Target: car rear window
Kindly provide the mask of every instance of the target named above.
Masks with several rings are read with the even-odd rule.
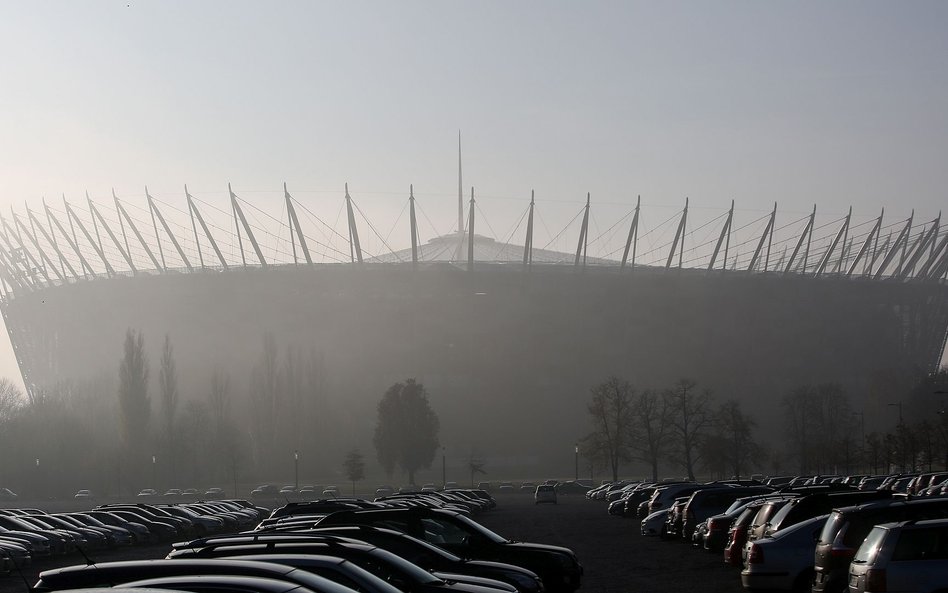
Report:
[[[832,544],[837,534],[845,521],[844,515],[838,511],[834,511],[826,522],[820,534],[819,541],[819,545],[825,545]]]
[[[871,531],[857,551],[853,559],[853,563],[869,563],[873,562],[883,541],[888,533],[886,529],[876,527]]]

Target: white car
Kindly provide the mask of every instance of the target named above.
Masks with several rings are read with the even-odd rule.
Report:
[[[646,518],[641,521],[641,533],[645,536],[652,536],[656,535],[663,536],[665,535],[665,524],[669,510],[670,509],[662,509],[649,514]]]
[[[550,503],[557,504],[557,497],[554,485],[544,485],[546,484],[537,486],[535,493],[535,504],[544,503]]]
[[[775,532],[771,536],[758,539],[748,545],[747,558],[741,573],[741,583],[746,590],[763,590],[808,591],[812,583],[815,551],[817,539],[829,515],[822,515],[795,524]]]

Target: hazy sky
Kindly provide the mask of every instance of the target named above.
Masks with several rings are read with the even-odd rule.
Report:
[[[477,185],[482,207],[504,227],[520,214],[532,188],[542,200],[576,210],[587,192],[625,212],[639,193],[644,203],[673,212],[688,195],[695,206],[724,210],[731,198],[745,211],[766,211],[776,200],[784,212],[807,212],[815,201],[823,212],[842,213],[851,204],[863,216],[875,215],[885,205],[894,216],[906,216],[912,207],[929,220],[941,209],[948,178],[948,2],[337,2],[20,2],[0,1],[0,207],[66,196],[77,201],[85,190],[105,200],[111,188],[133,200],[147,183],[154,194],[180,201],[184,182],[203,198],[224,204],[226,184],[279,215],[282,181],[315,208],[330,199],[334,213],[346,181],[381,225],[400,210],[411,182],[441,232],[454,225],[458,129],[463,130],[465,185]],[[18,375],[6,343],[0,373]]]

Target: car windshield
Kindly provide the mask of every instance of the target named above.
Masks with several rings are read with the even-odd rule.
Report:
[[[502,544],[510,542],[507,539],[497,534],[480,524],[464,516],[459,515],[455,518],[470,528],[470,530],[475,531],[484,536],[494,543]]]
[[[874,527],[858,549],[853,559],[853,563],[859,563],[861,564],[873,562],[889,530],[878,527]]]
[[[374,548],[369,555],[377,561],[368,566],[362,566],[385,580],[392,580],[377,572],[390,573],[394,567],[395,567],[414,582],[420,584],[436,584],[443,583],[443,581],[414,564],[386,550],[379,548]]]

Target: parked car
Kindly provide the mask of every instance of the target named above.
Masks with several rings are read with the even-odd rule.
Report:
[[[908,521],[875,525],[856,552],[849,569],[849,592],[854,593],[893,591],[931,592],[948,589],[948,520]]]
[[[434,545],[395,530],[362,526],[345,526],[311,530],[313,534],[329,534],[352,538],[372,544],[389,551],[427,570],[463,574],[494,579],[511,584],[522,593],[538,593],[543,590],[539,576],[525,568],[506,563],[476,560],[463,559]]]
[[[274,484],[263,484],[253,489],[250,494],[251,499],[271,499],[279,497],[279,490]]]
[[[534,498],[535,504],[546,503],[550,503],[557,504],[557,496],[556,487],[549,485],[540,485],[536,487]]]
[[[815,573],[813,593],[842,593],[848,586],[849,565],[860,545],[875,525],[897,521],[948,518],[948,498],[924,498],[906,501],[892,499],[873,502],[861,505],[837,509],[832,512],[821,533],[815,549],[814,567]]]
[[[798,523],[748,544],[747,560],[741,573],[741,583],[746,590],[781,590],[802,593],[810,590],[813,574],[813,554],[816,538],[822,529],[828,515],[821,515]]]
[[[645,536],[651,536],[656,535],[663,538],[666,537],[665,524],[670,509],[664,509],[653,512],[640,522],[640,533]]]
[[[171,578],[198,575],[207,576],[220,575],[271,578],[305,587],[313,591],[323,591],[327,593],[351,593],[350,589],[343,587],[317,575],[290,567],[262,562],[239,560],[145,560],[98,563],[91,565],[78,565],[41,572],[33,591],[38,592],[113,586],[117,584],[155,578]]]
[[[571,592],[580,586],[583,569],[575,554],[567,548],[523,542],[513,542],[491,531],[467,517],[452,511],[426,509],[374,509],[370,510],[344,511],[334,513],[320,520],[318,526],[345,525],[370,525],[381,527],[393,528],[443,548],[463,558],[504,562],[527,568],[540,576],[547,590]]]
[[[683,517],[681,531],[681,537],[686,541],[690,541],[693,532],[699,523],[704,523],[708,518],[724,511],[738,498],[751,495],[772,492],[771,488],[764,486],[740,486],[730,487],[726,486],[701,489],[692,493],[682,512]]]
[[[178,547],[168,556],[177,560],[193,559],[206,562],[210,559],[227,559],[235,555],[247,556],[278,555],[334,556],[351,562],[402,590],[420,593],[496,593],[496,588],[487,589],[467,579],[459,578],[443,579],[392,553],[373,545],[347,538],[323,535],[297,534],[301,537],[266,537],[259,541],[241,542],[241,537],[216,539],[205,542],[189,542],[183,547]]]

